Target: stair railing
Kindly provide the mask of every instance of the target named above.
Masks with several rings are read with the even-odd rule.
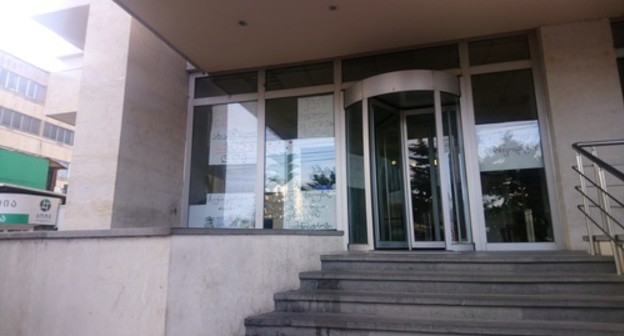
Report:
[[[571,168],[579,174],[580,184],[574,187],[582,195],[583,203],[577,206],[584,216],[585,220],[589,245],[589,253],[595,255],[601,252],[597,246],[593,232],[596,227],[608,239],[615,262],[618,275],[624,273],[624,253],[623,240],[618,237],[618,230],[624,230],[624,192],[620,192],[622,196],[617,197],[613,191],[616,188],[624,188],[624,173],[615,167],[623,165],[619,163],[608,163],[599,157],[597,148],[604,147],[611,149],[622,149],[622,155],[618,157],[624,160],[624,139],[613,140],[582,142],[573,143],[572,147],[576,152],[577,165]],[[585,170],[593,170],[593,177],[589,177],[591,173]],[[587,190],[595,189],[595,194]],[[593,217],[597,210],[598,218]],[[588,159],[588,164],[584,163],[584,159]]]

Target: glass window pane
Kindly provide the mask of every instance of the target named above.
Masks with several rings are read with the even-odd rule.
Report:
[[[39,85],[36,83],[31,83],[31,84],[29,87],[27,96],[33,99],[36,99],[37,97],[37,89]]]
[[[43,136],[47,138],[50,138],[51,136],[51,125],[49,123],[45,122],[44,125],[44,131]]]
[[[8,74],[8,70],[4,69],[0,69],[0,87],[6,87],[7,85]]]
[[[35,99],[41,102],[45,101],[46,91],[46,87],[41,85],[37,85],[37,90]]]
[[[195,98],[222,96],[257,92],[257,71],[252,72],[238,73],[233,74],[217,75],[197,78],[195,81]]]
[[[362,101],[349,106],[346,110],[346,127],[345,127],[347,146],[347,176],[348,198],[349,231],[351,244],[367,244],[367,231],[365,191],[364,165],[363,130]]]
[[[196,106],[194,112],[189,202],[189,227],[221,228],[255,228],[255,197],[257,142],[257,102],[248,102],[209,106]]]
[[[348,59],[343,61],[343,81],[347,82],[359,80],[383,73],[395,71],[415,69],[424,69],[439,70],[457,68],[459,67],[459,57],[458,46],[456,44],[405,51]]]
[[[306,65],[273,69],[268,69],[266,72],[266,76],[265,89],[268,91],[304,87],[328,84],[333,83],[333,63],[330,62]]]
[[[29,132],[30,127],[32,118],[25,116],[22,119],[22,123],[20,126],[20,130],[27,132]]]
[[[22,120],[23,115],[20,113],[14,112],[13,115],[11,122],[11,127],[15,129],[20,129],[20,127]]]
[[[517,36],[470,42],[469,45],[469,53],[470,65],[478,65],[512,61],[530,59],[528,40],[526,35]]]
[[[539,127],[535,104],[535,98],[531,70],[513,71],[473,76],[472,80],[479,163],[488,242],[554,242],[544,168]],[[495,81],[498,85],[492,86]]]
[[[25,78],[22,77],[20,80],[18,91],[21,94],[25,96],[27,95],[28,89],[28,85],[30,81],[29,81]]]
[[[614,47],[617,48],[624,48],[624,21],[617,21],[619,22],[614,22],[611,24],[612,32],[614,43]]]
[[[7,126],[10,126],[12,111],[7,109],[2,109],[2,115],[0,120],[0,124]]]
[[[37,119],[33,119],[33,121],[31,124],[30,132],[33,134],[39,134],[41,121]]]
[[[294,97],[266,100],[266,135],[264,227],[280,229],[336,229],[335,151],[333,95],[321,95],[323,96]]]
[[[7,88],[12,90],[17,91],[18,90],[19,76],[11,72],[9,72],[8,77],[8,83]]]

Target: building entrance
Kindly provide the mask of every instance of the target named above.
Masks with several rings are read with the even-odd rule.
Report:
[[[372,236],[375,248],[382,249],[404,248],[473,249],[471,234],[468,219],[467,192],[465,188],[465,171],[459,108],[459,96],[457,78],[450,75],[428,71],[405,71],[376,76],[363,81],[347,92],[346,97],[361,105],[364,111],[363,136],[369,140],[368,149],[363,151],[364,161],[364,175],[368,175],[365,189],[370,189]],[[360,91],[362,100],[356,100]],[[358,192],[350,189],[351,196]],[[352,155],[349,161],[353,169]]]

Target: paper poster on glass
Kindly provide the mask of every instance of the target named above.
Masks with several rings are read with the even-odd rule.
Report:
[[[530,168],[543,168],[543,161],[540,140],[539,128],[537,120],[530,120],[528,121],[518,121],[502,123],[477,125],[476,129],[478,145],[479,166],[481,172],[525,169]]]
[[[333,95],[303,97],[297,99],[298,113],[298,138],[309,138],[330,137],[334,137],[334,121],[333,104],[334,102]]]
[[[193,223],[190,227],[219,228],[254,228],[255,224],[255,195],[252,193],[230,193],[226,194],[207,194],[206,205],[191,206],[189,217],[194,219],[193,221],[189,220],[189,223]]]
[[[213,107],[209,149],[209,165],[237,165],[254,164],[256,161],[257,149],[257,119],[251,107],[247,107],[248,104],[252,104],[255,108],[255,103],[238,103],[238,104],[217,105]]]

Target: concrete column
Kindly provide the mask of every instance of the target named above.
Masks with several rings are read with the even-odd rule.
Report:
[[[572,171],[571,166],[575,164],[575,154],[571,146],[574,142],[620,138],[624,135],[624,106],[618,74],[609,21],[604,19],[543,27],[537,31],[543,52],[543,64],[550,115],[551,134],[555,158],[561,220],[568,249],[585,249],[587,244],[582,242],[582,236],[586,234],[585,223],[581,214],[575,206],[581,202],[581,196],[573,189],[579,182],[578,175]],[[558,210],[553,204],[553,211]]]
[[[178,226],[181,200],[188,83],[184,60],[110,0],[95,0],[91,4],[85,44],[84,61],[76,126],[74,150],[67,205],[62,229],[103,229],[127,227],[166,226]]]

